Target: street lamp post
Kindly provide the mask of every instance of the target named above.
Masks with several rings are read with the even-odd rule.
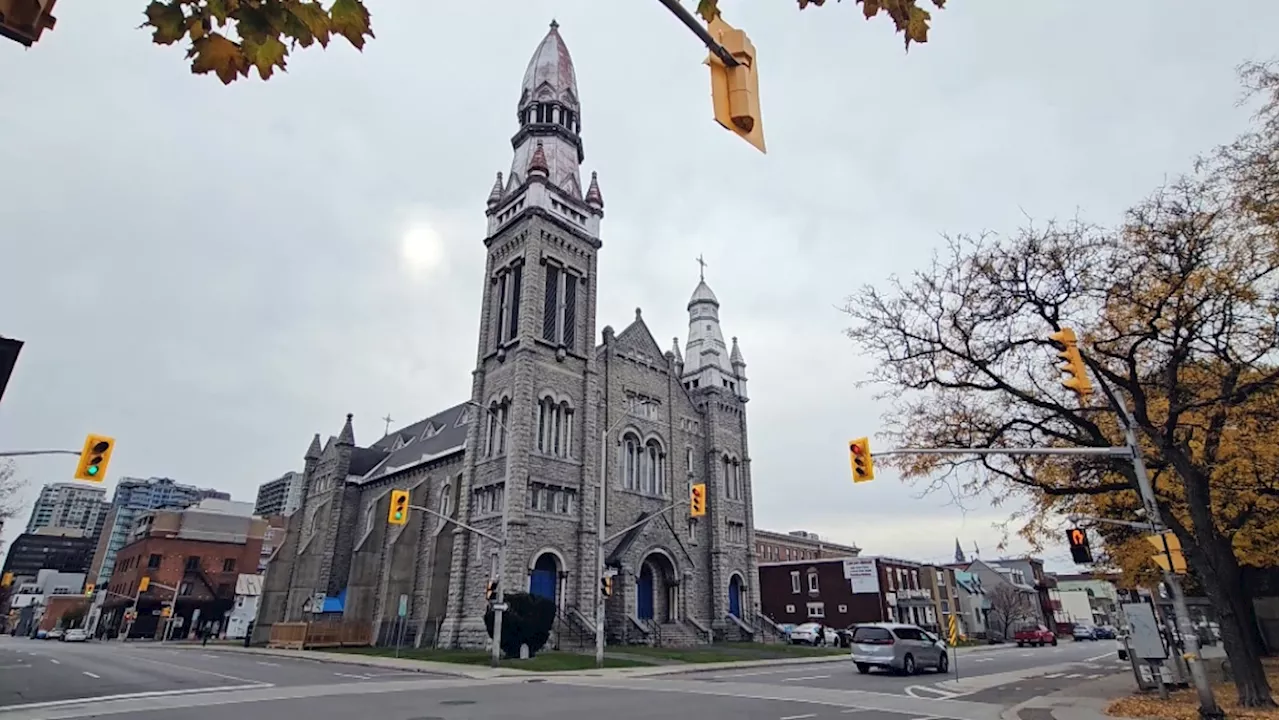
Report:
[[[511,486],[512,453],[511,434],[496,412],[472,400],[468,404],[486,411],[503,433],[503,450],[506,456],[504,463],[504,481],[502,499],[501,531],[498,552],[498,565],[495,582],[494,623],[490,664],[495,668],[500,666],[502,629],[505,606],[505,584],[504,580],[508,539],[509,497]]]
[[[604,578],[605,567],[606,493],[607,438],[629,417],[625,414],[602,432],[600,440],[597,515],[597,584]],[[599,669],[604,667],[605,635],[604,631],[605,619],[605,598],[598,587],[595,592],[596,600],[595,610],[596,638],[596,664]],[[607,405],[604,411],[607,422]]]

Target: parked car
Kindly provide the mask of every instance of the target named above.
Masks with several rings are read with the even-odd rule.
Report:
[[[1117,639],[1116,630],[1114,627],[1107,625],[1095,627],[1095,636],[1099,639]]]
[[[85,642],[88,638],[86,631],[82,628],[75,628],[67,630],[61,639],[65,642]]]
[[[918,626],[893,623],[872,623],[855,626],[851,639],[852,643],[851,658],[859,673],[866,674],[873,668],[881,668],[912,675],[924,667],[930,667],[941,673],[947,672],[949,665],[947,649],[938,638]]]
[[[789,635],[789,639],[792,644],[808,644],[815,645],[819,644],[818,628],[821,627],[816,623],[804,623],[793,628]],[[839,636],[833,628],[822,626],[822,637],[827,645],[835,646],[839,645]]]
[[[1024,626],[1016,631],[1014,635],[1014,639],[1018,647],[1031,646],[1057,645],[1057,635],[1043,625],[1031,625]]]
[[[56,628],[48,631],[45,636],[45,639],[52,640],[60,640],[64,637],[64,632],[61,628]]]
[[[1094,641],[1098,639],[1097,627],[1081,623],[1078,623],[1073,626],[1072,635],[1074,641],[1084,641],[1082,640]]]

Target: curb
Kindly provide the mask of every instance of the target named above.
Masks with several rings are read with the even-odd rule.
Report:
[[[356,654],[334,653],[310,650],[303,651],[268,648],[221,647],[193,645],[177,646],[185,650],[214,651],[307,660],[315,662],[377,668],[472,679],[491,679],[506,671],[486,668],[482,671],[466,671],[464,665],[452,663],[443,663]],[[536,674],[518,670],[510,670],[518,677]]]

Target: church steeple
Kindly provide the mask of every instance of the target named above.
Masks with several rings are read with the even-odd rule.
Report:
[[[689,332],[684,359],[682,382],[690,390],[710,388],[719,388],[745,400],[745,366],[735,337],[732,351],[725,342],[719,319],[719,301],[705,280],[705,263],[699,258],[701,267],[700,280],[693,293],[687,307],[689,312]]]
[[[581,115],[575,69],[567,47],[559,31],[559,25],[553,20],[547,33],[534,51],[525,72],[516,111],[519,128],[512,138],[513,158],[504,189],[488,201],[489,231],[490,236],[526,208],[539,207],[593,237],[598,237],[600,219],[603,214],[603,202],[593,173],[592,193],[584,189],[579,168],[585,157],[581,137]]]

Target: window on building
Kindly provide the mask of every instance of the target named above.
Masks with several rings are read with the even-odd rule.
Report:
[[[581,277],[572,271],[549,263],[546,267],[544,289],[543,340],[561,345],[570,350],[576,349],[576,318],[577,290]]]
[[[518,335],[521,298],[522,272],[523,264],[517,263],[500,273],[496,287],[497,294],[495,299],[497,310],[495,317],[496,337],[500,346],[514,339]]]
[[[184,570],[187,571],[196,571],[200,569],[201,564],[201,560],[200,556],[188,556],[185,561]]]
[[[473,493],[473,504],[475,513],[481,514],[502,513],[503,505],[505,498],[505,483],[497,483],[477,488]]]
[[[746,544],[747,541],[745,524],[737,521],[726,520],[726,542],[732,544]]]
[[[791,578],[792,594],[798,594],[801,592],[801,586],[800,571],[793,571],[790,574]]]
[[[506,448],[506,429],[508,425],[511,399],[505,397],[501,400],[492,402],[487,412],[487,425],[485,449],[485,454],[490,457],[503,454]]]
[[[643,464],[644,468],[642,488],[643,492],[650,495],[665,495],[665,486],[662,460],[664,455],[657,439],[651,439],[646,444],[644,450]]]
[[[162,559],[162,555],[157,553],[151,553],[148,558],[148,569],[156,569],[161,567]]]
[[[639,439],[636,435],[629,433],[624,436],[620,449],[620,466],[624,488],[631,490],[638,490],[640,486],[641,447]]]
[[[687,530],[687,539],[690,544],[697,544],[697,522],[695,518],[689,518],[686,520]]]
[[[537,447],[540,452],[561,457],[570,457],[573,432],[573,411],[567,402],[559,402],[547,395],[539,402],[538,430]]]
[[[919,579],[919,575],[918,570],[913,569],[911,572],[912,589],[920,589]]]
[[[785,612],[789,614],[794,614],[796,611],[796,606],[792,604],[785,605]]]
[[[847,605],[842,604],[838,606],[838,613],[843,614],[847,614],[848,610]]]
[[[742,500],[744,495],[743,490],[743,485],[741,477],[741,470],[739,461],[726,455],[722,459],[725,488],[725,495],[728,499],[735,500]]]
[[[567,515],[575,512],[576,498],[576,490],[534,482],[530,484],[529,501],[529,510],[557,514]]]
[[[222,571],[227,573],[236,571],[236,558],[225,558],[222,565]]]
[[[687,473],[691,478],[694,474],[694,451],[692,447],[686,447],[686,467]]]
[[[807,603],[807,618],[825,618],[825,607],[824,603],[818,602]]]
[[[178,595],[183,596],[189,596],[192,591],[192,584],[189,582],[183,582],[179,584]]]
[[[808,591],[811,593],[819,593],[819,588],[818,575],[816,570],[812,570],[807,574],[808,582]]]

